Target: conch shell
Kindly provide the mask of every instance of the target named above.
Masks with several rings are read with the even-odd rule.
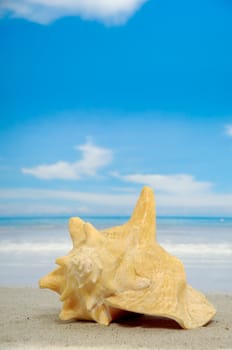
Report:
[[[181,261],[168,253],[156,243],[155,232],[155,205],[153,191],[148,187],[144,187],[130,220],[123,225],[99,231],[90,224],[85,222],[79,218],[71,218],[69,222],[69,228],[74,247],[67,255],[56,260],[59,267],[40,280],[40,287],[50,289],[60,294],[60,299],[63,303],[63,307],[59,316],[63,320],[93,320],[101,324],[106,325],[122,316],[126,312],[130,312],[165,317],[175,320],[182,328],[190,329],[202,326],[209,322],[215,314],[215,309],[206,299],[204,295],[194,289],[186,283],[186,277],[184,267]]]

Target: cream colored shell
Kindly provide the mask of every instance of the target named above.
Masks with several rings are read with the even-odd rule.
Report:
[[[73,244],[73,248],[68,255],[57,259],[58,268],[40,280],[40,287],[52,289],[61,295],[60,299],[63,303],[63,307],[59,317],[63,320],[78,319],[76,320],[94,320],[100,324],[107,325],[112,321],[120,317],[126,312],[133,312],[170,318],[178,322],[181,327],[188,329],[199,327],[209,322],[216,312],[213,306],[206,300],[205,296],[187,284],[184,267],[180,260],[166,252],[156,241],[155,232],[155,204],[153,192],[150,188],[144,187],[130,220],[123,225],[100,231],[96,230],[91,224],[85,222],[79,218],[71,218],[69,222],[69,229]]]

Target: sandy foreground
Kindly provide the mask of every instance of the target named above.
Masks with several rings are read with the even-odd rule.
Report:
[[[33,288],[0,288],[0,349],[8,350],[9,349],[50,349],[86,349],[84,350],[118,349],[232,349],[232,295],[208,295],[208,299],[217,307],[217,313],[213,321],[206,326],[195,330],[182,330],[174,321],[142,316],[124,320],[118,323],[114,323],[107,327],[91,322],[61,322],[58,317],[61,305],[58,295],[48,290],[41,290]]]

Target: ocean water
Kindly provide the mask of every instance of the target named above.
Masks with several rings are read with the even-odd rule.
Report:
[[[157,219],[157,241],[170,253],[181,259],[185,266],[188,281],[192,286],[205,292],[232,292],[232,218],[174,218],[162,217]],[[66,255],[72,246],[68,231],[68,218],[0,218],[0,286],[37,286],[40,278],[55,268],[55,259],[60,256]],[[85,217],[84,220],[90,222],[99,229],[120,225],[127,221],[128,217]]]

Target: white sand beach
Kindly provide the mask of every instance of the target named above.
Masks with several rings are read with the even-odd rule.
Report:
[[[165,319],[160,319],[144,316],[127,319],[114,323],[107,327],[99,325],[93,322],[66,322],[60,321],[58,316],[61,306],[58,295],[48,290],[41,290],[34,288],[0,288],[0,349],[8,350],[11,349],[59,349],[101,350],[106,349],[170,349],[174,350],[181,349],[232,349],[232,294],[211,294],[207,295],[208,299],[214,304],[217,309],[217,313],[213,320],[207,326],[192,330],[183,330],[173,321]]]

